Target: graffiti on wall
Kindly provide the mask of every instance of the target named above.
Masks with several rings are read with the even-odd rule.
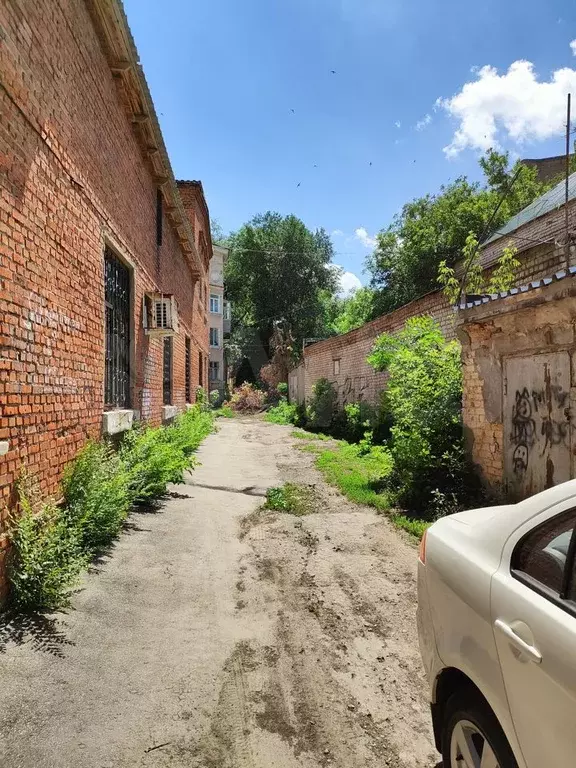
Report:
[[[569,437],[569,425],[566,411],[558,413],[567,403],[569,394],[560,385],[548,385],[544,389],[530,390],[526,387],[515,392],[515,399],[512,407],[510,443],[513,447],[512,463],[514,472],[518,475],[525,473],[528,468],[530,456],[535,448],[542,457],[550,446],[566,445]],[[553,411],[558,418],[554,419]]]
[[[333,382],[338,392],[339,403],[343,406],[353,403],[358,403],[363,402],[368,389],[367,378],[363,376],[356,377],[346,377],[343,383]]]

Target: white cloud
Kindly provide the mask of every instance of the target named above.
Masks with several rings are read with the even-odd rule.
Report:
[[[574,56],[576,56],[576,39],[572,41],[571,40],[570,45],[571,49]]]
[[[450,144],[443,149],[448,157],[454,157],[467,148],[482,150],[498,146],[497,136],[500,131],[510,140],[518,144],[530,141],[540,141],[561,134],[565,129],[566,97],[569,92],[576,93],[576,70],[566,67],[553,72],[549,81],[539,81],[532,62],[521,60],[512,63],[505,74],[500,75],[495,67],[487,65],[475,71],[476,80],[466,83],[459,92],[450,98],[439,98],[437,104],[460,122]],[[576,55],[576,39],[571,45]]]
[[[421,131],[425,129],[432,121],[432,116],[428,113],[420,120],[416,123],[416,130]]]
[[[340,287],[338,294],[342,297],[347,296],[362,286],[360,279],[353,273],[348,271],[343,270],[343,268],[337,265],[333,265],[338,269],[341,270],[340,277]]]
[[[401,127],[401,121],[397,120],[394,124],[397,129],[400,129]]]
[[[331,237],[341,237],[345,234],[344,233],[343,231],[339,229],[336,229],[331,232]]]
[[[355,229],[355,235],[356,239],[360,241],[366,248],[374,248],[377,242],[376,238],[369,235],[367,231],[363,226],[359,228]]]

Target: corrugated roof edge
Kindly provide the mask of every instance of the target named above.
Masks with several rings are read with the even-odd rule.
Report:
[[[494,234],[481,245],[483,247],[500,239],[509,235],[521,227],[543,216],[560,207],[564,204],[565,196],[565,179],[558,184],[543,195],[535,200],[529,205],[513,217]],[[569,202],[576,199],[576,173],[572,173],[569,178]]]
[[[576,266],[572,266],[567,270],[561,270],[548,277],[532,281],[525,285],[518,287],[514,287],[506,291],[490,295],[486,295],[472,301],[463,302],[454,306],[454,311],[460,311],[474,308],[490,302],[499,300],[522,293],[526,293],[532,290],[540,288],[568,277],[572,277],[576,275]]]

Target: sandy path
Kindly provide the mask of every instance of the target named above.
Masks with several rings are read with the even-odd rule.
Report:
[[[0,626],[0,765],[15,768],[113,768],[128,766],[186,768],[310,768],[327,765],[342,768],[433,768],[435,761],[415,629],[415,548],[373,512],[353,506],[324,484],[312,466],[311,456],[294,449],[289,429],[252,420],[221,420],[219,433],[208,438],[201,450],[202,465],[173,494],[159,514],[133,514],[129,529],[74,598],[73,610],[47,619]],[[287,480],[312,484],[321,510],[304,518],[273,514],[254,515],[267,488]]]

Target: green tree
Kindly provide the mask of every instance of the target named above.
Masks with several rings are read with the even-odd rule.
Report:
[[[362,287],[351,292],[348,296],[342,297],[325,292],[322,297],[325,315],[324,324],[324,335],[344,334],[365,324],[373,316],[375,292],[369,287]]]
[[[317,335],[324,313],[321,292],[335,293],[339,273],[332,267],[333,246],[327,233],[322,229],[312,232],[294,215],[284,217],[278,213],[268,212],[254,218],[231,236],[228,243],[231,248],[225,271],[226,292],[234,308],[235,319],[245,327],[256,329],[266,353],[270,353],[270,341],[277,323],[282,323],[285,330],[291,332],[299,349],[303,338]]]
[[[378,234],[376,248],[367,261],[367,267],[371,275],[371,285],[377,292],[374,304],[374,315],[390,311],[436,288],[439,264],[444,261],[450,268],[460,259],[470,232],[479,240],[492,234],[511,217],[552,186],[554,182],[546,184],[537,181],[535,169],[517,163],[511,167],[508,154],[489,150],[480,162],[486,183],[471,182],[464,176],[442,187],[437,194],[424,196],[407,203],[389,226]]]

